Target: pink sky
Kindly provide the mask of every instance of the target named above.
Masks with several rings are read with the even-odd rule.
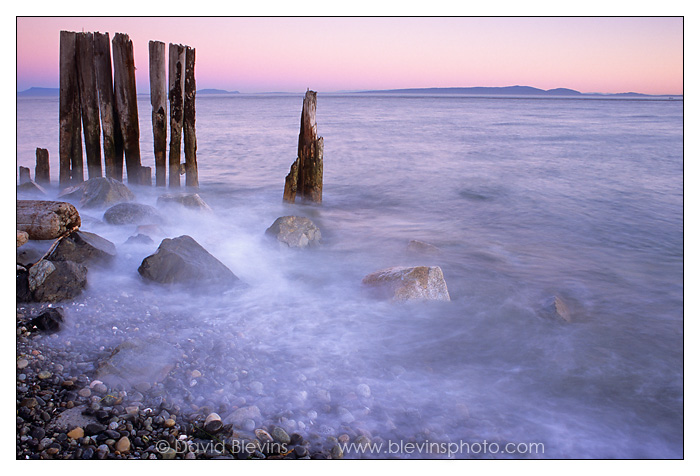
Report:
[[[58,87],[59,30],[127,33],[134,42],[138,92],[148,92],[148,40],[156,40],[189,45],[197,48],[196,75],[198,88],[215,88],[245,92],[287,91],[298,92],[309,88],[323,92],[370,89],[528,85],[544,89],[563,87],[586,92],[636,92],[650,94],[683,94],[683,18],[265,18],[17,18],[17,91],[33,87]]]

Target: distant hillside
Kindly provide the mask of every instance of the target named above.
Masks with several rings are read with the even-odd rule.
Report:
[[[508,95],[521,96],[525,95],[568,96],[574,96],[583,95],[579,91],[563,88],[558,88],[549,90],[545,90],[528,86],[511,86],[507,87],[458,87],[436,88],[422,88],[400,89],[383,90],[361,91],[365,93],[402,93],[413,94],[417,93],[426,94],[449,94],[472,95]]]
[[[18,92],[17,95],[23,97],[44,96],[59,96],[59,92],[60,92],[59,88],[47,88],[33,87],[24,91]]]
[[[239,91],[229,91],[218,89],[199,89],[201,90],[197,90],[197,94],[206,94],[204,95],[213,94],[240,94]]]

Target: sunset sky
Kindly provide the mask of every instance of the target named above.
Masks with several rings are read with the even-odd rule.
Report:
[[[198,89],[215,88],[245,92],[299,92],[310,88],[321,92],[373,89],[526,85],[546,89],[561,87],[587,92],[619,93],[631,91],[650,94],[683,94],[683,18],[563,18],[559,17],[411,18],[121,18],[21,18],[17,19],[17,91],[33,87],[59,87],[59,34],[60,30],[126,33],[133,39],[138,92],[148,92],[148,40],[157,40],[196,47],[196,76]]]

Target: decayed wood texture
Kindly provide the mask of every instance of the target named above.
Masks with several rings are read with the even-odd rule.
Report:
[[[30,169],[26,167],[20,166],[19,167],[19,184],[21,185],[25,183],[31,182],[31,178]]]
[[[80,226],[81,222],[79,214],[74,206],[66,202],[31,200],[17,200],[17,230],[26,232],[31,240],[45,240],[58,238],[67,232]]]
[[[127,174],[129,184],[140,184],[140,179],[142,175],[139,142],[139,129],[133,48],[132,42],[126,34],[116,33],[112,41],[114,68],[115,99],[118,118],[123,140]]]
[[[166,162],[167,140],[167,88],[165,62],[165,43],[158,41],[149,41],[149,68],[150,94],[152,109],[152,124],[154,140],[154,150],[156,174],[156,186],[165,186],[166,182]]]
[[[63,187],[83,181],[81,132],[78,81],[75,50],[76,50],[76,32],[60,31],[59,59],[60,79],[59,114],[59,185]]]
[[[291,167],[290,172],[285,180],[284,200],[293,204],[297,195],[312,202],[320,203],[322,199],[323,163],[323,138],[317,138],[316,109],[316,91],[307,91],[303,102],[297,158]]]
[[[40,148],[36,148],[36,155],[35,178],[35,182],[41,184],[50,184],[50,178],[49,153],[47,149]]]
[[[78,80],[83,131],[85,142],[86,159],[89,178],[102,177],[100,143],[100,117],[97,90],[94,55],[93,33],[87,32],[77,33],[76,42],[76,60],[78,72]]]
[[[196,93],[195,70],[195,49],[190,47],[186,47],[185,74],[183,123],[184,133],[184,147],[186,178],[186,186],[191,187],[199,187],[196,152],[197,146],[195,127],[195,99]]]
[[[123,172],[123,150],[121,146],[116,144],[121,141],[121,134],[116,113],[112,75],[112,66],[110,48],[109,34],[96,32],[94,36],[94,57],[100,114],[102,130],[104,159],[105,165],[105,176],[121,181]]]
[[[169,187],[180,187],[180,174],[181,146],[183,122],[184,71],[185,61],[185,48],[181,45],[169,44],[169,91],[170,113],[170,130],[169,169]]]

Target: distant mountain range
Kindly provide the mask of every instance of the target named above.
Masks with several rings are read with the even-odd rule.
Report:
[[[510,86],[508,87],[457,87],[435,88],[419,88],[380,90],[357,91],[362,93],[417,94],[441,94],[499,96],[503,95],[512,96],[592,96],[635,97],[655,97],[655,96],[633,92],[619,93],[584,93],[572,89],[560,88],[545,90],[528,86]],[[675,95],[660,95],[663,96],[677,96]]]
[[[545,90],[528,86],[510,86],[506,87],[462,87],[428,88],[392,89],[384,90],[346,91],[336,92],[340,94],[374,93],[381,94],[442,94],[488,96],[533,96],[566,97],[578,96],[583,97],[682,97],[682,95],[650,95],[632,92],[618,93],[584,93],[572,89],[560,88]],[[59,88],[45,88],[33,87],[17,93],[18,97],[42,97],[59,95]],[[199,89],[196,94],[207,95],[241,94],[237,91],[228,91],[220,89]],[[258,93],[262,94],[275,94],[273,93]]]

